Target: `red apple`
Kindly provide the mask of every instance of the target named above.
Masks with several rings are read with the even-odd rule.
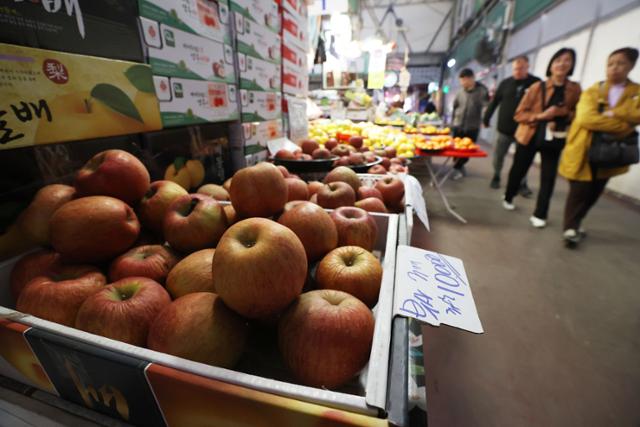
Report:
[[[286,178],[290,177],[289,176],[289,173],[286,167],[282,166],[283,165],[280,165],[276,166],[280,171],[281,172],[283,177]]]
[[[324,179],[324,183],[329,183],[338,181],[348,183],[353,189],[355,193],[357,191],[361,184],[360,180],[355,171],[350,168],[342,166],[339,166],[330,171]]]
[[[330,151],[339,145],[338,141],[334,138],[330,138],[324,145],[324,149],[325,148]]]
[[[254,166],[242,169],[235,173],[230,192],[232,203],[237,213],[240,218],[257,217],[269,217],[281,211],[288,199],[287,186],[285,179],[275,166],[269,163],[261,162]]]
[[[277,159],[288,160],[293,160],[296,158],[294,153],[288,150],[284,149],[280,149],[275,155],[274,157]]]
[[[54,251],[48,250],[40,250],[35,252],[29,253],[21,257],[14,265],[10,275],[10,287],[13,298],[17,300],[20,293],[26,284],[36,277],[41,276],[60,263],[60,255]]]
[[[355,207],[341,207],[331,212],[330,215],[336,226],[338,233],[338,246],[359,246],[369,251],[373,250],[377,237],[377,226],[372,216],[363,209]]]
[[[383,175],[387,173],[387,170],[380,164],[370,167],[369,169],[367,172],[367,173],[372,174],[381,174]]]
[[[77,313],[82,303],[89,297],[102,289],[106,283],[106,278],[96,267],[88,265],[64,265],[60,264],[51,268],[46,272],[28,282],[19,295],[16,306],[17,310],[47,320],[73,327]]]
[[[197,193],[206,195],[216,200],[221,201],[229,201],[230,199],[229,193],[222,186],[214,184],[206,184],[197,189]]]
[[[380,199],[382,202],[383,200],[382,194],[378,190],[373,187],[368,187],[362,186],[358,189],[357,194],[358,201],[367,198],[374,197]]]
[[[213,293],[205,292],[196,292],[180,297],[162,309],[150,327],[147,341],[149,349],[209,365],[231,368],[238,362],[245,348],[249,329],[246,321],[227,307],[219,296]]]
[[[386,206],[394,206],[399,204],[402,199],[404,195],[404,185],[402,181],[395,177],[389,176],[375,183],[375,188],[379,190],[383,197]]]
[[[286,178],[285,180],[287,185],[288,197],[288,201],[297,200],[308,200],[309,197],[307,185],[305,182],[299,179],[291,178]]]
[[[225,180],[225,182],[223,184],[223,188],[230,192],[231,183],[232,181],[232,177]]]
[[[312,181],[307,184],[308,190],[308,192],[310,196],[317,193],[318,189],[322,187],[324,184],[318,181]]]
[[[388,211],[385,206],[382,200],[378,198],[374,197],[368,197],[370,198],[365,198],[358,201],[355,204],[356,207],[366,210],[367,212],[371,212],[388,213]]]
[[[374,152],[375,155],[381,157],[386,157],[386,153],[384,149],[375,149]]]
[[[294,159],[295,160],[301,160],[304,153],[300,150],[298,150],[293,153]]]
[[[163,229],[166,240],[174,249],[183,252],[191,252],[209,247],[215,247],[227,227],[227,220],[222,205],[213,198],[200,194],[189,194],[178,198],[170,205],[164,220]]]
[[[302,200],[292,200],[294,201],[287,202],[284,207],[283,209],[283,213],[291,210],[295,207],[302,204],[306,203],[310,203],[310,202]]]
[[[142,277],[129,277],[108,285],[85,300],[80,307],[75,322],[75,327],[84,331],[141,347],[146,345],[150,325],[162,309],[171,303],[170,297],[166,290],[159,284],[151,279]]]
[[[319,148],[315,150],[314,150],[312,154],[312,158],[315,159],[329,159],[333,156],[332,155],[330,151],[324,148]]]
[[[349,144],[352,146],[356,149],[360,149],[363,145],[363,138],[360,136],[352,136],[349,140]]]
[[[386,169],[388,170],[391,164],[391,160],[390,159],[386,157],[382,157],[382,162],[379,164],[381,165]]]
[[[300,145],[303,153],[311,155],[315,150],[319,148],[319,144],[316,141],[312,140],[304,140]]]
[[[364,156],[362,153],[351,153],[349,156],[349,163],[352,165],[361,165],[365,163]]]
[[[317,195],[317,193],[311,196],[309,200],[311,203],[318,204]]]
[[[368,307],[356,298],[344,292],[331,290],[316,290],[302,294],[280,319],[278,331],[278,340],[280,351],[286,364],[296,378],[305,385],[332,389],[344,384],[356,375],[366,364],[369,359],[374,331],[374,318]]]
[[[366,146],[362,146],[357,150],[360,152],[365,153],[370,152],[370,148]]]
[[[404,166],[397,164],[392,164],[390,167],[389,171],[392,173],[396,174],[399,173],[407,173],[407,168]]]
[[[364,154],[364,158],[366,163],[371,163],[376,161],[376,159],[377,159],[375,154],[371,152],[365,152]]]
[[[150,177],[146,168],[138,158],[123,150],[111,149],[97,154],[91,159],[77,172],[74,185],[79,196],[97,195],[110,196],[121,200],[129,204],[133,204],[142,198],[150,187]]]
[[[223,207],[227,221],[228,226],[232,225],[233,224],[237,221],[237,215],[233,205],[229,204],[230,205],[224,205],[224,207]]]
[[[75,193],[75,188],[66,185],[56,184],[52,184],[43,187],[36,193],[28,207],[21,213],[17,221],[17,225],[25,236],[31,241],[39,245],[48,245],[50,242],[50,220],[55,211],[74,197]]]
[[[396,152],[397,154],[396,148],[392,147],[385,147],[384,150],[387,158],[392,158],[396,157]]]
[[[152,182],[149,190],[142,199],[138,205],[137,212],[140,221],[144,226],[158,235],[162,235],[162,229],[163,221],[169,206],[177,197],[186,195],[188,192],[178,184],[167,180],[161,180]]]
[[[347,166],[350,164],[349,161],[349,156],[342,156],[333,162],[333,166],[336,167],[343,166]]]
[[[332,182],[320,188],[316,194],[318,204],[322,207],[331,209],[343,206],[353,206],[356,200],[355,192],[347,183],[341,182]]]
[[[111,264],[109,270],[109,278],[112,283],[124,278],[136,276],[149,278],[163,284],[169,272],[179,262],[179,257],[168,247],[161,245],[146,245],[133,248],[116,258]]]
[[[390,164],[393,164],[404,165],[405,161],[403,158],[395,157],[390,159]]]
[[[291,303],[301,292],[306,279],[307,269],[307,260],[303,244],[293,231],[273,221],[262,218],[251,218],[239,222],[230,227],[219,242],[213,260],[213,279],[217,292],[228,306],[241,315],[253,319],[264,318],[279,313]]]
[[[89,263],[109,260],[127,250],[137,240],[140,230],[140,225],[132,208],[122,201],[111,197],[101,196],[92,196],[76,199],[66,203],[55,212],[50,222],[52,247],[67,260],[73,262],[85,262]]]
[[[303,154],[300,156],[300,160],[308,161],[313,160],[313,157],[311,155],[307,154]]]
[[[303,244],[308,261],[312,262],[320,258],[337,246],[338,238],[336,227],[328,213],[319,206],[310,202],[302,202],[302,203],[285,212],[277,221],[292,230],[298,237]]]
[[[339,144],[339,145],[332,149],[331,152],[334,155],[340,156],[340,157],[344,156],[348,156],[351,152],[352,151],[348,148],[350,147],[345,144]]]
[[[199,292],[215,292],[212,275],[212,265],[215,249],[204,249],[196,252],[189,255],[176,264],[169,273],[166,280],[166,289],[174,299],[190,293]]]
[[[358,246],[343,246],[335,249],[327,254],[319,263],[316,274],[316,283],[320,289],[332,289],[346,292],[359,299],[371,308],[376,305],[380,291],[382,276],[382,267],[379,260],[370,252]]]

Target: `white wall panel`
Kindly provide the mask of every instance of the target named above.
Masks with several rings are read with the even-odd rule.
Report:
[[[567,37],[547,45],[539,49],[536,56],[534,69],[534,74],[541,78],[544,78],[546,69],[551,58],[556,51],[563,47],[573,48],[576,52],[576,62],[573,76],[570,79],[580,81],[583,64],[586,58],[589,35],[589,30],[584,30]]]

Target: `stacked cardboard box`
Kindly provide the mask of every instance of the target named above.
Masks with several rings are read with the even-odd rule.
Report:
[[[169,127],[190,124],[236,120],[239,116],[235,82],[236,82],[230,33],[228,4],[223,0],[216,2],[205,0],[139,0],[141,36],[146,58],[152,69],[154,76],[154,85],[159,101],[161,114],[164,127]]]

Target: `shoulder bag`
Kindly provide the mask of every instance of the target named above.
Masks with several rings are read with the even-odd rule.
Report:
[[[638,163],[640,159],[640,153],[638,145],[638,132],[635,131],[625,137],[621,137],[605,132],[593,132],[591,146],[588,153],[589,162],[594,166],[598,168],[616,168]],[[604,82],[600,82],[600,93],[598,107],[598,111],[601,115],[604,111],[605,103],[604,96],[602,92]]]

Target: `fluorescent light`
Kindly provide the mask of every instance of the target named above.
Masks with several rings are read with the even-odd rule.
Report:
[[[452,58],[448,60],[447,65],[448,68],[451,68],[455,66],[456,62],[455,58]]]

